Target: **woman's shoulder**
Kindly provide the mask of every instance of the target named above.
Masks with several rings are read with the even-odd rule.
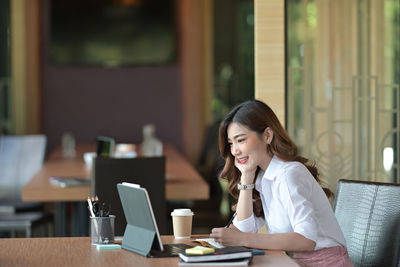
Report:
[[[310,182],[314,180],[315,180],[305,165],[300,162],[294,161],[285,161],[281,166],[282,168],[278,180],[283,181],[290,184],[295,183],[299,183]]]
[[[298,172],[302,171],[306,171],[308,170],[306,166],[300,162],[296,161],[282,161],[282,165],[281,166],[283,170],[287,173]]]

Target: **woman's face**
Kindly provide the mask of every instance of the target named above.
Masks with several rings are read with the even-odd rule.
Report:
[[[268,137],[268,132],[266,131],[261,135],[256,132],[249,129],[243,125],[239,123],[233,122],[228,126],[227,130],[228,142],[230,146],[231,153],[235,159],[236,164],[243,165],[248,168],[252,168],[257,166],[265,171],[272,157],[267,153],[266,144],[271,141]]]

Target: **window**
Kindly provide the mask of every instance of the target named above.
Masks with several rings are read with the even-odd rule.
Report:
[[[286,4],[287,12],[287,97],[288,129],[290,134],[295,140],[304,156],[315,159],[323,177],[333,190],[339,178],[399,183],[399,162],[400,127],[399,123],[400,105],[400,71],[399,58],[400,52],[399,1],[392,0],[372,1],[359,1],[353,0],[341,1],[287,0]]]

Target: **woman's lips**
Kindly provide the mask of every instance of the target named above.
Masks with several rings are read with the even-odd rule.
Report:
[[[243,158],[239,158],[237,159],[240,164],[244,164],[248,161],[248,157],[241,157]]]

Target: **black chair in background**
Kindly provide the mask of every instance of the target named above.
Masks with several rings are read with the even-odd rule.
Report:
[[[337,218],[345,237],[349,254],[351,259],[355,266],[399,266],[400,262],[400,184],[395,184],[371,182],[347,180],[339,180],[336,192],[336,196],[334,206],[335,214]]]
[[[111,214],[116,215],[115,224],[115,235],[120,236],[124,234],[126,225],[126,221],[117,189],[117,184],[124,182],[135,183],[147,189],[158,226],[161,234],[167,234],[167,220],[165,194],[165,157],[148,157],[126,158],[109,158],[97,157],[94,162],[94,179],[92,179],[92,194],[97,195],[99,199],[111,205]]]

